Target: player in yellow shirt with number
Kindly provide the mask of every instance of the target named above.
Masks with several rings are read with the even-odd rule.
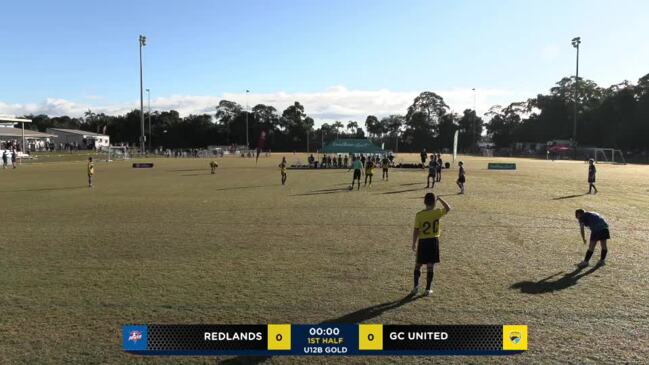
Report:
[[[93,158],[89,156],[88,161],[87,167],[88,181],[89,187],[92,188],[93,186],[94,167]]]
[[[413,296],[417,294],[418,290],[419,279],[421,274],[421,266],[427,264],[427,270],[426,295],[432,294],[431,284],[432,286],[434,264],[440,262],[439,255],[440,219],[448,213],[451,209],[449,205],[441,198],[436,198],[435,194],[431,193],[427,193],[424,198],[425,209],[416,214],[415,225],[413,232],[412,245],[412,250],[416,252],[416,261],[414,271],[414,287],[411,293]],[[436,201],[439,201],[444,209],[435,208]]]
[[[287,171],[286,173],[287,167],[287,162],[285,157],[283,157],[281,162],[278,167],[280,167],[281,177],[281,181],[282,185],[285,185],[287,178]]]

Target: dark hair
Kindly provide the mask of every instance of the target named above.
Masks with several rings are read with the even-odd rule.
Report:
[[[91,161],[94,159],[91,157],[89,157],[88,160]]]
[[[584,210],[580,208],[575,211],[575,215],[577,218],[585,213],[585,211]]]
[[[436,200],[435,194],[433,193],[427,193],[424,198],[424,201],[425,205],[429,206],[433,206]]]

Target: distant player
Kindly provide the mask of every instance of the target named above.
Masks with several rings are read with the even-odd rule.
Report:
[[[374,165],[374,161],[373,163],[372,159],[368,159],[365,166],[365,181],[364,185],[368,185],[368,177],[369,179],[369,187],[371,187],[373,175]]]
[[[431,160],[429,161],[428,172],[427,180],[427,184],[426,188],[434,188],[435,183],[436,179],[437,169],[437,161],[435,157],[431,155]],[[432,186],[431,183],[431,179],[432,181]]]
[[[12,149],[11,157],[12,165],[13,169],[16,169],[17,155],[15,148],[13,151]]]
[[[283,157],[281,162],[279,165],[281,173],[281,181],[282,185],[285,185],[287,178],[287,171],[286,173],[287,167],[287,162],[285,157]]]
[[[601,242],[601,253],[599,265],[604,265],[607,253],[607,240],[610,239],[610,235],[607,222],[596,212],[588,212],[578,208],[575,212],[575,216],[579,222],[580,226],[580,231],[584,245],[586,242],[584,226],[589,227],[591,233],[589,243],[589,247],[586,253],[584,261],[579,263],[578,267],[583,268],[588,266],[590,258],[592,257],[597,242]]]
[[[441,154],[437,154],[437,171],[436,180],[437,182],[441,182],[442,172],[442,168],[443,160],[442,162]]]
[[[593,190],[596,195],[598,191],[595,185],[596,177],[596,168],[593,159],[589,159],[588,181],[589,185],[589,189],[588,194],[591,194]]]
[[[89,156],[87,165],[88,183],[89,187],[91,188],[93,187],[94,167],[93,158]]]
[[[217,162],[213,160],[211,162],[210,160],[209,166],[210,164],[211,174],[215,174],[216,169],[218,166]]]
[[[425,168],[425,163],[427,158],[427,154],[426,149],[423,149],[421,153],[420,154],[421,163],[422,169]]]
[[[6,169],[8,165],[8,159],[9,157],[6,150],[4,150],[2,155],[3,169]]]
[[[360,188],[360,182],[363,168],[363,164],[362,163],[358,157],[353,156],[352,158],[352,162],[350,170],[353,169],[353,178],[352,183],[350,187],[350,190],[352,190],[355,182],[358,181],[358,185],[357,190],[361,189]]]
[[[465,174],[465,170],[463,166],[463,162],[461,161],[457,164],[459,165],[459,169],[458,178],[456,182],[456,183],[460,189],[459,195],[460,194],[464,194],[464,185],[466,181]]]
[[[389,171],[390,161],[387,155],[384,155],[381,161],[382,171],[382,180],[388,181],[389,175]]]
[[[417,295],[419,284],[419,279],[421,275],[421,266],[427,264],[426,296],[432,294],[431,284],[432,285],[434,270],[434,264],[440,262],[439,255],[440,219],[451,210],[450,206],[441,198],[436,198],[434,193],[427,193],[424,198],[425,209],[416,214],[415,224],[413,232],[412,243],[412,250],[416,252],[416,259],[414,271],[414,286],[411,295]],[[436,199],[442,204],[443,209],[435,208]]]

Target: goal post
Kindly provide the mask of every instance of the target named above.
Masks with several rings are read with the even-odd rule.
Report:
[[[124,146],[109,146],[107,149],[107,157],[106,162],[110,162],[114,160],[128,160],[130,157],[128,152],[128,148]]]
[[[622,164],[626,164],[622,151],[618,149],[608,148],[592,148],[592,157],[596,163],[607,163]]]

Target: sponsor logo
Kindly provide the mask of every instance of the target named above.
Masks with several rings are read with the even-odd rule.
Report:
[[[135,343],[142,339],[142,335],[140,331],[134,330],[130,332],[128,339],[128,341],[131,341]]]
[[[509,336],[510,341],[515,344],[519,344],[522,336],[520,332],[511,332]]]

